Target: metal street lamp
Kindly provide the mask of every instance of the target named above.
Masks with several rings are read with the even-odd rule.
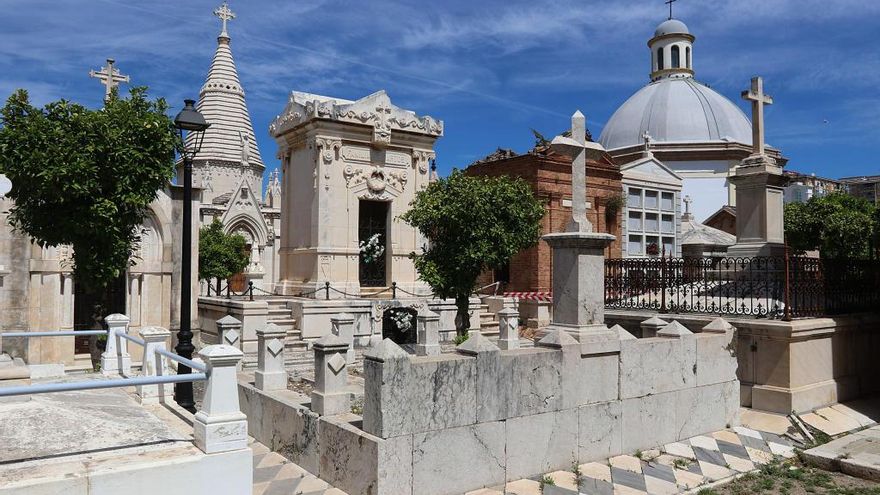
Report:
[[[178,334],[178,342],[175,348],[177,354],[187,359],[192,359],[194,348],[192,341],[193,335],[191,328],[192,226],[192,170],[194,158],[201,148],[204,137],[204,132],[210,125],[194,107],[195,101],[188,99],[174,121],[175,127],[179,130],[182,143],[181,155],[183,162],[183,186],[184,190],[183,205],[183,230],[181,252],[181,283],[180,328]],[[182,407],[190,411],[195,412],[192,382],[180,382],[175,385],[175,401]],[[190,374],[192,369],[187,365],[178,362],[177,369],[178,374]],[[191,134],[193,138],[187,144],[187,139]]]

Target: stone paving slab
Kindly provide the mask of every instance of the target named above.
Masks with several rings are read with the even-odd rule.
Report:
[[[505,487],[496,487],[470,492],[465,495],[502,495],[506,494],[527,495],[673,495],[687,492],[709,483],[732,478],[737,475],[755,470],[777,458],[789,458],[795,456],[794,447],[789,440],[774,433],[759,431],[743,426],[672,443],[648,454],[615,456],[603,462],[593,462],[578,466],[579,478],[570,471],[557,471],[544,475],[554,480],[554,484],[541,486],[540,477],[508,483]]]
[[[820,468],[833,471],[839,470],[851,474],[847,470],[859,472],[851,475],[880,481],[880,426],[875,426],[868,429],[851,433],[840,438],[805,451],[803,455],[807,462]]]

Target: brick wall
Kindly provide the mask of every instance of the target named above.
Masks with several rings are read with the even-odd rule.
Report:
[[[571,208],[562,204],[571,200],[571,160],[567,157],[551,153],[547,155],[527,154],[491,162],[472,165],[465,170],[470,175],[493,176],[508,175],[522,178],[530,184],[536,197],[546,203],[546,213],[542,221],[542,234],[564,231],[570,215]],[[620,233],[621,211],[606,217],[606,203],[608,198],[622,193],[620,168],[606,155],[601,161],[587,161],[587,184],[588,218],[597,232],[610,233],[618,237],[606,251],[606,257],[621,257]],[[542,240],[537,245],[521,252],[510,261],[510,280],[505,289],[509,291],[550,291],[552,287],[552,250],[546,242]],[[494,273],[484,273],[480,279],[480,286],[494,282]]]

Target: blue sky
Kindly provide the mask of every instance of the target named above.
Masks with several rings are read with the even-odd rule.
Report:
[[[622,102],[647,82],[650,58],[646,43],[668,11],[662,0],[529,0],[413,1],[231,0],[237,19],[230,23],[232,46],[264,160],[270,169],[277,166],[275,142],[267,135],[268,124],[283,108],[289,91],[298,90],[354,99],[384,88],[397,105],[444,120],[446,134],[436,146],[441,174],[503,147],[524,151],[532,145],[531,127],[551,135],[568,127],[570,113],[579,108],[587,115],[589,128],[597,138],[604,123]],[[880,161],[875,157],[880,139],[880,3],[875,0],[679,0],[674,15],[686,22],[696,37],[694,57],[696,77],[747,109],[738,96],[753,75],[761,75],[776,104],[767,110],[767,141],[791,159],[788,168],[829,177],[880,173]],[[166,97],[177,111],[184,97],[197,97],[215,48],[220,21],[211,15],[220,0],[4,0],[0,42],[0,94],[4,99],[17,87],[27,88],[37,104],[64,97],[94,107],[100,106],[104,89],[87,74],[112,56],[134,84],[149,86],[153,95]]]

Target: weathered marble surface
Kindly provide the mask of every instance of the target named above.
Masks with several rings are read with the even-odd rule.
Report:
[[[725,333],[705,333],[696,335],[697,371],[697,380],[696,385],[700,386],[731,381],[736,379],[737,365],[735,331],[730,330]]]
[[[562,405],[562,354],[559,350],[541,349],[527,349],[518,351],[508,351],[502,354],[501,368],[504,374],[503,380],[498,383],[498,392],[507,403],[507,418],[537,414],[559,410]]]
[[[708,432],[736,426],[739,422],[738,415],[740,398],[739,381],[732,380],[727,382],[693,388],[679,391],[676,403],[676,416],[675,423],[679,438],[687,438]]]
[[[254,438],[274,451],[278,452],[305,469],[313,473],[318,473],[318,432],[319,416],[307,407],[308,398],[292,391],[273,391],[269,393],[261,392],[249,383],[239,382],[239,399],[242,411],[247,415],[249,432]]]
[[[619,356],[615,354],[610,355],[601,355],[585,356],[579,359],[579,368],[578,373],[573,380],[578,387],[577,392],[577,405],[593,404],[619,399]]]
[[[620,453],[624,453],[622,446],[622,406],[620,401],[611,401],[588,405],[578,408],[578,421],[579,425],[578,440],[578,462],[587,462],[607,458]]]
[[[669,392],[660,394],[622,400],[622,441],[621,446],[622,452],[629,453],[659,445],[678,439],[676,425],[677,403],[679,397],[677,392]]]
[[[569,465],[578,458],[578,411],[574,409],[565,410],[514,418],[506,421],[506,474],[508,482],[548,472],[561,466]]]
[[[476,488],[503,484],[505,480],[505,422],[490,422],[479,424],[415,434],[413,436],[413,478],[412,493],[423,495],[457,495]]]
[[[696,339],[692,334],[681,338],[652,338],[621,341],[620,366],[620,397],[625,399],[678,390],[696,385]]]
[[[411,495],[412,473],[412,436],[405,436],[384,440],[366,434],[350,423],[361,419],[354,415],[342,415],[320,421],[321,435],[319,463],[320,477],[332,485],[344,488],[346,492],[353,494]]]
[[[476,423],[476,359],[455,355],[408,358],[399,357],[381,362],[373,359],[368,356],[364,363],[365,383],[364,430],[383,439],[408,434]]]

